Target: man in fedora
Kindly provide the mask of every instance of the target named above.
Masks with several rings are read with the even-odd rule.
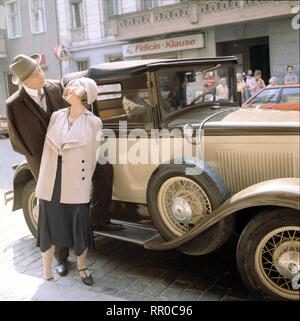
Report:
[[[17,152],[25,156],[31,171],[37,182],[39,172],[45,137],[51,114],[55,111],[62,108],[68,107],[68,103],[62,98],[63,86],[59,81],[45,79],[43,71],[40,66],[41,59],[41,55],[33,55],[30,57],[21,53],[13,59],[10,68],[13,74],[13,83],[20,86],[19,90],[7,99],[6,103],[9,134],[12,147]],[[110,223],[109,219],[112,188],[112,166],[100,166],[98,163],[92,178],[93,182],[92,199],[90,208],[91,214],[91,220],[99,229],[108,230],[116,230],[124,228],[120,225]],[[56,269],[60,276],[67,275],[67,258],[69,255],[69,248],[57,246],[54,253],[58,263]],[[103,182],[105,182],[105,192],[103,192]],[[105,201],[105,209],[102,201]]]

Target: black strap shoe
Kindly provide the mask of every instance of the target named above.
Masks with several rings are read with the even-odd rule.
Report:
[[[86,271],[89,269],[86,268],[82,268],[84,269],[78,269],[79,272],[84,272],[85,276],[86,277],[82,277],[80,276],[83,283],[88,286],[92,286],[93,284],[93,279],[91,274],[87,275]]]
[[[110,223],[97,224],[99,225],[93,226],[93,230],[96,231],[116,231],[121,230],[125,228],[123,225],[109,222]]]
[[[67,262],[61,262],[63,263],[58,263],[56,267],[55,268],[56,272],[61,276],[63,276],[67,275],[68,271],[68,267]]]

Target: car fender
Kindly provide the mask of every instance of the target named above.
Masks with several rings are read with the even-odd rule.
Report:
[[[234,214],[240,210],[257,206],[274,206],[283,207],[300,210],[300,178],[280,178],[266,181],[253,185],[242,190],[231,197],[222,204],[210,215],[202,220],[201,224],[200,224],[187,233],[171,241],[166,241],[161,238],[157,238],[145,243],[144,247],[148,249],[157,250],[167,250],[177,248],[192,240],[210,227],[226,217]]]
[[[21,208],[22,208],[22,195],[24,186],[31,180],[34,179],[34,178],[30,170],[28,163],[24,161],[18,165],[15,171],[13,179],[13,203],[12,210],[15,211]]]

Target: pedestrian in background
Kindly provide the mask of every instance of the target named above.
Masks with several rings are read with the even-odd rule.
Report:
[[[92,177],[97,163],[96,155],[99,144],[96,139],[97,135],[102,127],[101,120],[87,109],[96,99],[98,90],[96,82],[89,78],[78,78],[69,82],[64,92],[64,96],[70,107],[54,112],[51,117],[47,131],[36,189],[36,195],[39,199],[39,212],[37,245],[41,248],[44,267],[44,275],[46,280],[52,280],[53,278],[51,266],[54,252],[54,246],[58,245],[66,247],[73,247],[78,258],[78,269],[82,282],[90,287],[93,283],[93,279],[86,266],[86,259],[88,250],[93,244],[93,239],[89,214],[90,191],[92,186]]]
[[[245,97],[246,85],[244,81],[241,73],[237,73],[236,75],[237,81],[237,85],[238,101],[238,105],[240,106],[244,103],[245,99]]]
[[[269,79],[269,83],[267,87],[270,88],[271,87],[275,87],[279,84],[277,84],[277,80],[275,76],[274,76]]]
[[[287,68],[287,73],[284,78],[284,84],[286,85],[290,85],[297,84],[298,82],[298,78],[297,76],[294,72],[294,67],[290,65]]]
[[[252,71],[250,68],[247,73],[246,82],[246,88],[245,95],[245,99],[248,100],[252,95],[253,88],[255,84],[255,79],[252,75]]]
[[[262,75],[260,70],[255,70],[254,75],[255,80],[255,84],[252,90],[252,95],[256,94],[257,93],[262,89],[265,87],[265,83],[263,79],[261,77]]]
[[[228,100],[229,93],[229,89],[228,89],[226,77],[222,77],[221,79],[220,77],[220,82],[218,86],[216,88],[216,95],[218,100]]]

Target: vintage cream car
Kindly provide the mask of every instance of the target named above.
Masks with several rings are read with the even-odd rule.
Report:
[[[104,126],[99,161],[106,157],[114,166],[114,184],[112,214],[113,219],[125,225],[125,230],[96,233],[142,245],[147,249],[158,250],[176,249],[190,255],[204,255],[217,249],[234,233],[239,233],[240,237],[236,251],[237,266],[242,279],[249,288],[268,298],[299,300],[299,286],[300,270],[299,253],[300,249],[299,202],[300,191],[299,174],[299,111],[257,110],[249,108],[237,108],[235,57],[218,57],[178,60],[150,60],[107,63],[90,67],[87,71],[69,74],[64,79],[65,83],[74,78],[84,76],[94,79],[99,87],[99,95],[92,111],[101,118]],[[30,230],[36,235],[37,218],[36,201],[34,193],[35,183],[26,163],[17,167],[14,178],[14,210],[22,208]]]

